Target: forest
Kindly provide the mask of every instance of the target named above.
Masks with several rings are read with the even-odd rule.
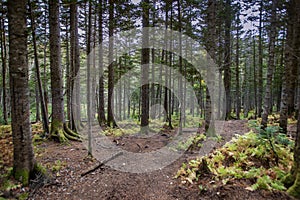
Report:
[[[0,81],[0,200],[5,199],[158,199],[162,200],[191,199],[300,199],[300,1],[294,0],[129,0],[0,0]]]

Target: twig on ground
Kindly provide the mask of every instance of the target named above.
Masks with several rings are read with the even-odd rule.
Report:
[[[108,158],[107,158],[104,160],[97,163],[98,164],[94,166],[81,174],[82,177],[92,172],[93,172],[99,168],[103,165],[112,160],[123,154],[123,152],[117,152],[117,153]]]

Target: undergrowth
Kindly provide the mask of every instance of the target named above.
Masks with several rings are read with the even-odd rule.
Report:
[[[198,183],[203,187],[199,182],[199,177],[207,174],[207,170],[203,171],[203,166],[207,166],[211,175],[215,181],[219,181],[223,184],[227,184],[227,182],[236,179],[248,179],[252,183],[251,187],[246,188],[250,190],[263,189],[270,190],[274,189],[279,190],[286,190],[281,180],[289,172],[293,162],[293,150],[294,142],[285,135],[279,133],[278,127],[270,126],[264,131],[260,131],[256,133],[252,131],[243,135],[236,135],[232,140],[210,154],[206,156],[192,160],[187,163],[184,163],[175,176],[177,178],[181,178],[183,183]],[[258,124],[252,124],[255,126]]]

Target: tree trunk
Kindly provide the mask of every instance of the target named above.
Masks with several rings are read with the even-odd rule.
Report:
[[[271,23],[269,37],[269,56],[267,74],[267,80],[265,94],[264,102],[264,106],[261,125],[264,130],[267,126],[268,119],[268,115],[270,110],[270,106],[271,93],[272,81],[273,77],[273,73],[275,65],[274,64],[275,50],[276,30],[276,16],[277,0],[274,0],[272,5],[271,18]]]
[[[231,23],[232,19],[231,14],[231,0],[226,0],[225,11],[226,15],[225,20],[225,34],[224,51],[225,49],[224,58],[224,63],[225,61],[224,68],[224,82],[225,94],[226,104],[225,102],[226,108],[225,119],[228,120],[231,118]]]
[[[297,125],[297,129],[295,142],[294,155],[294,164],[292,169],[289,175],[291,177],[292,181],[292,185],[287,191],[290,195],[296,197],[294,198],[300,199],[300,105],[298,101],[297,108],[298,112]],[[293,40],[294,40],[293,45],[294,48],[292,48],[290,53],[295,55],[293,56],[298,57],[298,58],[295,63],[298,70],[298,87],[300,87],[300,82],[299,84],[300,76],[300,59],[299,61],[300,53],[300,16],[299,12],[297,12],[300,8],[300,2],[296,0],[291,0],[288,8],[288,12],[290,17],[291,23],[295,24],[292,30],[294,35]]]
[[[98,32],[99,42],[99,83],[99,99],[98,118],[99,124],[100,126],[104,125],[106,121],[105,117],[105,113],[104,90],[104,83],[103,64],[103,24],[103,7],[102,0],[99,0],[98,7],[98,24],[99,28]]]
[[[240,85],[240,79],[239,74],[240,76],[239,65],[239,49],[240,51],[239,42],[240,38],[239,29],[240,22],[239,21],[239,12],[237,15],[237,25],[236,29],[237,33],[236,34],[236,73],[235,71],[236,79],[236,118],[239,119],[240,119],[241,106],[241,102]]]
[[[35,63],[37,84],[38,88],[39,98],[41,105],[41,111],[43,123],[43,127],[46,134],[48,134],[50,133],[49,128],[48,113],[46,108],[43,90],[42,83],[40,75],[40,69],[37,48],[35,30],[35,21],[33,13],[31,8],[31,4],[30,0],[28,0],[30,16],[31,20],[32,37],[33,41],[34,53],[34,57]],[[38,108],[37,109],[38,111]]]
[[[18,0],[16,1],[8,1],[9,38],[9,68],[10,80],[12,117],[12,132],[14,148],[13,173],[14,177],[25,185],[28,185],[30,179],[33,174],[35,165],[36,163],[33,149],[30,119],[29,96],[27,49],[27,39],[26,10],[27,0]]]
[[[36,117],[35,122],[40,122],[41,118],[40,113],[40,107],[39,109],[40,105],[40,98],[38,90],[38,86],[36,82],[35,87],[35,94],[36,100],[35,98],[36,102]],[[36,76],[35,78],[37,79]]]
[[[255,36],[253,36],[253,77],[254,93],[254,98],[255,114],[255,120],[257,117],[258,110],[257,89],[257,79],[256,74],[257,76],[256,71],[256,49]]]
[[[263,55],[262,38],[262,26],[263,4],[263,0],[261,0],[260,5],[259,12],[260,10],[259,17],[259,28],[258,26],[259,34],[259,38],[258,51],[259,57],[258,76],[258,82],[257,107],[257,116],[260,117],[261,117],[262,111],[262,105],[263,87]]]
[[[142,35],[142,42],[141,73],[142,73],[141,80],[142,87],[141,90],[141,112],[141,129],[142,133],[143,131],[147,132],[148,131],[149,119],[149,57],[150,53],[149,48],[149,30],[145,27],[149,27],[149,0],[143,0],[142,3],[143,12],[142,17],[142,24],[143,28]]]
[[[114,30],[114,2],[113,0],[109,0],[109,51],[108,60],[109,64],[108,69],[108,102],[107,113],[108,111],[107,120],[107,124],[110,128],[111,126],[115,127],[116,126],[115,121],[113,117],[113,103],[114,105],[113,99],[114,79],[114,62],[113,58],[114,52],[113,48],[114,44],[114,38],[113,40]]]
[[[49,0],[49,21],[50,27],[49,25],[50,31],[50,61],[51,81],[52,103],[52,111],[51,134],[51,138],[58,138],[58,142],[65,142],[69,139],[78,140],[78,135],[68,129],[65,125],[64,110],[63,87],[61,59],[60,33],[59,10],[59,0]],[[66,131],[65,133],[64,128]]]
[[[86,87],[87,93],[87,113],[88,131],[88,151],[89,155],[92,155],[91,132],[92,111],[92,78],[91,71],[92,63],[91,46],[92,26],[92,1],[88,2],[88,14],[87,41],[87,47],[86,51],[87,57],[87,89]]]
[[[215,60],[215,56],[216,46],[215,42],[216,34],[216,5],[216,1],[214,0],[210,0],[208,1],[208,5],[207,12],[208,12],[207,19],[206,23],[208,28],[208,34],[205,44],[206,42],[206,48],[210,56],[213,60]],[[210,71],[212,70],[208,70],[208,76],[206,86],[206,92],[205,113],[205,128],[206,134],[211,136],[215,134],[215,129],[214,118],[212,114],[212,112],[214,109],[212,104],[213,100],[210,95],[214,93],[213,91],[209,91],[208,86],[209,85],[211,85],[211,89],[213,90],[214,86],[213,82],[210,83],[211,79],[210,76],[214,76],[213,72]],[[200,85],[201,83],[201,78],[200,80]]]
[[[6,81],[6,77],[7,71],[6,73],[7,65],[7,59],[6,44],[5,27],[4,18],[5,20],[4,14],[2,14],[0,24],[1,28],[0,26],[1,35],[0,33],[1,41],[1,52],[2,70],[2,83],[3,93],[2,97],[3,113],[3,119],[5,126],[7,123],[7,98]],[[2,5],[2,11],[3,9],[3,3]]]
[[[286,37],[285,54],[285,68],[283,72],[282,83],[281,99],[280,112],[280,123],[281,131],[286,134],[287,133],[288,113],[288,102],[291,88],[291,80],[293,77],[292,72],[293,64],[292,60],[293,54],[293,44],[294,38],[293,40],[294,35],[293,31],[294,27],[293,16],[295,11],[293,6],[292,3],[289,3],[287,9],[288,18],[287,23],[287,33]],[[295,1],[290,1],[293,2]]]
[[[183,73],[183,69],[182,64],[183,66],[182,57],[182,37],[181,33],[182,29],[181,14],[181,7],[180,0],[177,0],[177,5],[178,19],[178,23],[179,29],[178,27],[179,35],[179,64],[179,71],[180,75],[178,85],[179,83],[179,102],[180,106],[179,111],[179,131],[180,135],[182,133],[183,119],[183,115],[185,111],[185,107],[183,101],[183,83],[182,79]]]

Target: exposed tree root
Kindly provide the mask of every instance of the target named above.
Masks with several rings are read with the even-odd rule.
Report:
[[[66,143],[70,140],[77,141],[81,141],[81,137],[76,133],[72,131],[67,127],[66,123],[56,122],[52,122],[51,127],[51,132],[50,137],[56,139],[61,143]]]
[[[300,199],[300,172],[298,172],[295,180],[294,183],[287,191],[288,194],[296,198],[296,199]]]
[[[73,131],[68,127],[67,123],[64,124],[64,129],[66,133],[67,134],[72,137],[78,138],[75,140],[82,139],[80,135],[77,133]]]

